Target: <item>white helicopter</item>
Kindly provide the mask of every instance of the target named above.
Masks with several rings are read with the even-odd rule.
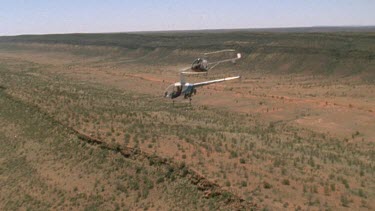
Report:
[[[180,73],[180,82],[172,83],[174,84],[169,85],[165,91],[164,96],[164,97],[172,99],[174,99],[180,96],[184,96],[184,99],[190,98],[189,99],[191,103],[191,98],[193,94],[195,95],[197,91],[196,92],[196,88],[203,86],[209,85],[211,84],[223,82],[236,79],[240,79],[240,76],[229,77],[225,78],[207,81],[195,83],[189,83],[185,81],[184,73]]]
[[[183,69],[179,71],[182,72],[185,74],[193,74],[206,73],[218,65],[226,62],[230,62],[235,63],[236,61],[237,60],[241,58],[241,54],[239,53],[237,53],[237,57],[233,58],[226,59],[213,62],[208,62],[207,57],[208,56],[213,54],[217,54],[227,52],[233,52],[236,50],[232,49],[227,49],[223,50],[205,53],[202,55],[204,55],[203,58],[197,58],[192,64],[191,66]]]

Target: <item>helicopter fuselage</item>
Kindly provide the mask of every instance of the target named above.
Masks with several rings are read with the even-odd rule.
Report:
[[[196,94],[196,90],[193,84],[187,83],[181,84],[180,82],[176,82],[168,87],[164,95],[165,97],[169,98],[174,99],[180,96],[184,96],[185,99],[189,98],[193,95],[191,94]]]
[[[205,59],[197,58],[199,59],[197,59],[192,63],[191,70],[194,72],[207,72],[209,69],[208,65],[208,61]]]

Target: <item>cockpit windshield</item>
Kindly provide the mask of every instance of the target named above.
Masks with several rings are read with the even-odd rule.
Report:
[[[201,71],[207,71],[208,69],[208,64],[207,60],[199,58],[195,60],[192,64],[192,70]]]
[[[178,83],[174,83],[176,84],[172,84],[167,87],[164,94],[164,97],[173,99],[174,98],[175,98],[181,95],[182,90],[182,86]]]

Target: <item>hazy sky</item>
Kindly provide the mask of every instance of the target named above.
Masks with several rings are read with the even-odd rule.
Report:
[[[0,35],[29,34],[85,32],[115,32],[138,31],[165,30],[208,29],[239,28],[280,27],[311,26],[354,25],[375,25],[375,0],[121,0],[0,0]]]

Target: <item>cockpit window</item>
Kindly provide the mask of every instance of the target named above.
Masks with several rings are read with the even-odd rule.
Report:
[[[172,99],[177,97],[181,95],[182,90],[182,86],[181,85],[171,84],[172,85],[168,86],[166,90],[165,89],[164,97],[171,98],[172,98]]]
[[[192,64],[192,69],[194,70],[207,71],[208,67],[208,63],[207,60],[199,58],[195,60]]]

